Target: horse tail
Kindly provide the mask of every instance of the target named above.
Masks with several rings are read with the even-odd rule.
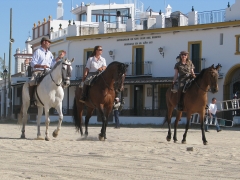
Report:
[[[18,119],[17,124],[22,124],[23,112],[23,107],[22,105],[20,111],[18,115]]]
[[[73,114],[72,118],[73,116],[73,121],[77,131],[79,131],[81,126],[80,118],[78,116],[78,111],[77,107],[76,98],[74,98],[73,109]]]

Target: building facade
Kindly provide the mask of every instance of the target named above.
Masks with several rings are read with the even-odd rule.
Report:
[[[108,64],[114,61],[118,61],[129,64],[124,91],[121,95],[125,101],[124,108],[122,112],[122,123],[150,123],[159,124],[163,121],[166,111],[166,103],[165,94],[167,89],[171,84],[173,77],[176,58],[182,50],[187,50],[195,66],[195,73],[199,73],[203,69],[215,64],[221,63],[222,68],[219,74],[219,92],[216,94],[208,94],[209,102],[212,97],[216,97],[220,101],[232,99],[235,93],[239,99],[240,67],[239,61],[240,49],[240,10],[240,0],[236,0],[235,4],[222,10],[203,13],[198,12],[193,9],[188,14],[184,14],[179,11],[171,12],[171,6],[167,6],[165,13],[147,12],[142,12],[140,19],[134,19],[134,4],[120,5],[115,4],[107,5],[81,5],[73,9],[72,13],[76,15],[76,21],[58,20],[53,20],[50,18],[42,23],[40,22],[33,27],[33,37],[30,43],[34,51],[40,45],[40,41],[43,36],[48,36],[52,39],[51,50],[54,54],[58,54],[59,50],[65,50],[69,59],[74,58],[71,86],[65,90],[65,96],[63,105],[66,110],[66,114],[70,115],[74,98],[73,94],[76,86],[81,82],[84,67],[88,58],[93,50],[94,46],[99,45],[103,46],[103,57],[105,57]],[[223,117],[234,118],[227,112],[219,114]],[[15,85],[22,84],[16,80]],[[20,99],[18,104],[12,104],[16,106],[20,104]],[[16,91],[12,96],[17,96]]]

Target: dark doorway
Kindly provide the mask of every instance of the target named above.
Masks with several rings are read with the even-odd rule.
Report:
[[[143,73],[143,48],[135,48],[135,64],[136,62],[135,67],[136,71],[135,72],[136,74],[134,75],[142,75]]]
[[[134,88],[134,115],[139,116],[143,114],[143,85],[135,85]]]
[[[199,73],[201,70],[201,66],[200,51],[200,44],[198,43],[196,44],[191,44],[191,51],[190,58],[192,61],[195,67],[195,73]]]

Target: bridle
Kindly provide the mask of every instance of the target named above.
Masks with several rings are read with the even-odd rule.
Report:
[[[51,73],[50,71],[50,76],[52,80],[56,86],[60,86],[62,83],[63,82],[69,80],[69,79],[71,76],[71,67],[70,69],[71,65],[64,63],[62,63],[62,68],[64,64],[65,66],[66,64],[67,68],[66,78],[64,77],[63,72],[63,68],[61,69],[62,77],[62,81],[58,84],[56,83],[52,77]]]
[[[200,87],[196,81],[195,82],[198,88],[205,92],[211,92],[211,88],[210,87],[207,91]],[[212,85],[212,81],[213,82],[211,78],[210,79]]]
[[[124,70],[124,73],[122,69],[120,73],[117,74],[119,74],[117,78],[117,80],[115,80],[114,84],[122,84],[122,76],[123,76],[125,72]],[[109,89],[113,91],[114,90],[116,90],[116,85],[114,85],[114,89],[111,88],[107,83],[102,75],[105,70],[102,72],[101,72],[100,76],[101,76],[104,82],[104,83],[108,88]],[[119,73],[119,68],[118,71]]]

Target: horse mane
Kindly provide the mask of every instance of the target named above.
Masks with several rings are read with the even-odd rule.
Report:
[[[205,73],[206,69],[207,68],[201,70],[201,71],[194,80],[195,82],[202,78],[204,73]]]
[[[61,61],[57,61],[59,62],[56,62],[52,69],[45,73],[45,76],[49,74],[55,69],[56,69],[57,66],[61,63],[63,62]]]

